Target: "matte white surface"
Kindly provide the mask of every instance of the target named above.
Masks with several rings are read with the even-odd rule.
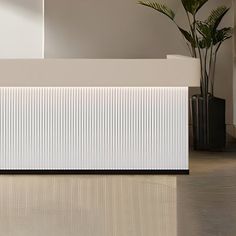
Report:
[[[169,170],[188,169],[188,88],[129,88],[102,88],[89,87],[85,88],[0,88],[0,169],[155,169],[165,169]]]
[[[43,0],[0,0],[0,33],[1,37],[0,44],[0,58],[43,58],[44,53],[43,44],[44,33],[43,16]]]
[[[0,60],[0,69],[1,73],[0,86],[11,86],[15,87],[22,86],[37,86],[50,87],[59,86],[66,87],[70,86],[79,87],[88,87],[92,86],[99,87],[110,86],[115,87],[119,86],[124,87],[142,87],[151,86],[155,87],[159,86],[170,87],[200,87],[200,64],[198,59],[188,58],[176,58],[174,59],[56,59],[34,60]]]

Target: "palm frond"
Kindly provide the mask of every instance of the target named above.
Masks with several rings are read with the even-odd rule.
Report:
[[[223,28],[219,30],[217,30],[213,39],[213,44],[215,45],[219,43],[221,43],[228,39],[232,37],[233,33],[233,28],[231,27],[227,27]]]
[[[205,22],[198,21],[196,22],[197,28],[197,30],[202,36],[203,37],[206,39],[210,39],[208,40],[212,39],[212,30],[211,26],[210,26]]]
[[[229,11],[229,8],[225,6],[221,6],[216,9],[212,11],[210,15],[206,21],[206,23],[210,25],[215,32],[217,28],[221,22],[226,13]]]
[[[173,21],[174,21],[175,15],[175,14],[172,9],[171,9],[167,6],[166,5],[155,2],[143,1],[138,1],[138,3],[145,6],[153,9],[165,15],[171,19]]]

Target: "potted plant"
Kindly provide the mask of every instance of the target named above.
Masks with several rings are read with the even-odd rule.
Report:
[[[163,14],[172,21],[183,36],[192,57],[200,59],[201,67],[200,90],[200,94],[192,96],[192,107],[194,150],[212,150],[223,149],[225,146],[226,133],[225,118],[225,100],[214,96],[215,73],[217,57],[220,47],[224,41],[232,37],[232,27],[225,27],[221,28],[219,27],[222,20],[229,10],[229,8],[225,6],[220,6],[211,11],[210,15],[204,20],[199,20],[197,16],[202,7],[209,1],[207,0],[181,0],[183,6],[186,14],[186,19],[188,23],[188,29],[183,28],[175,21],[175,12],[167,6],[156,2],[141,1],[137,2],[142,5],[153,9]]]

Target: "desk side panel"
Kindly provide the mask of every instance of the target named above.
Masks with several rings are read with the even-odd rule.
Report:
[[[188,88],[83,88],[0,88],[0,170],[6,170],[188,170]]]

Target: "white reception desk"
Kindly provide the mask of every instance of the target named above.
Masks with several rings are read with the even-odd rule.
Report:
[[[0,60],[1,77],[0,82],[0,173],[112,173],[142,174],[165,173],[188,173],[189,169],[188,160],[188,87],[198,87],[200,82],[200,62],[196,59],[173,56],[169,56],[168,59],[70,59],[18,60]]]

